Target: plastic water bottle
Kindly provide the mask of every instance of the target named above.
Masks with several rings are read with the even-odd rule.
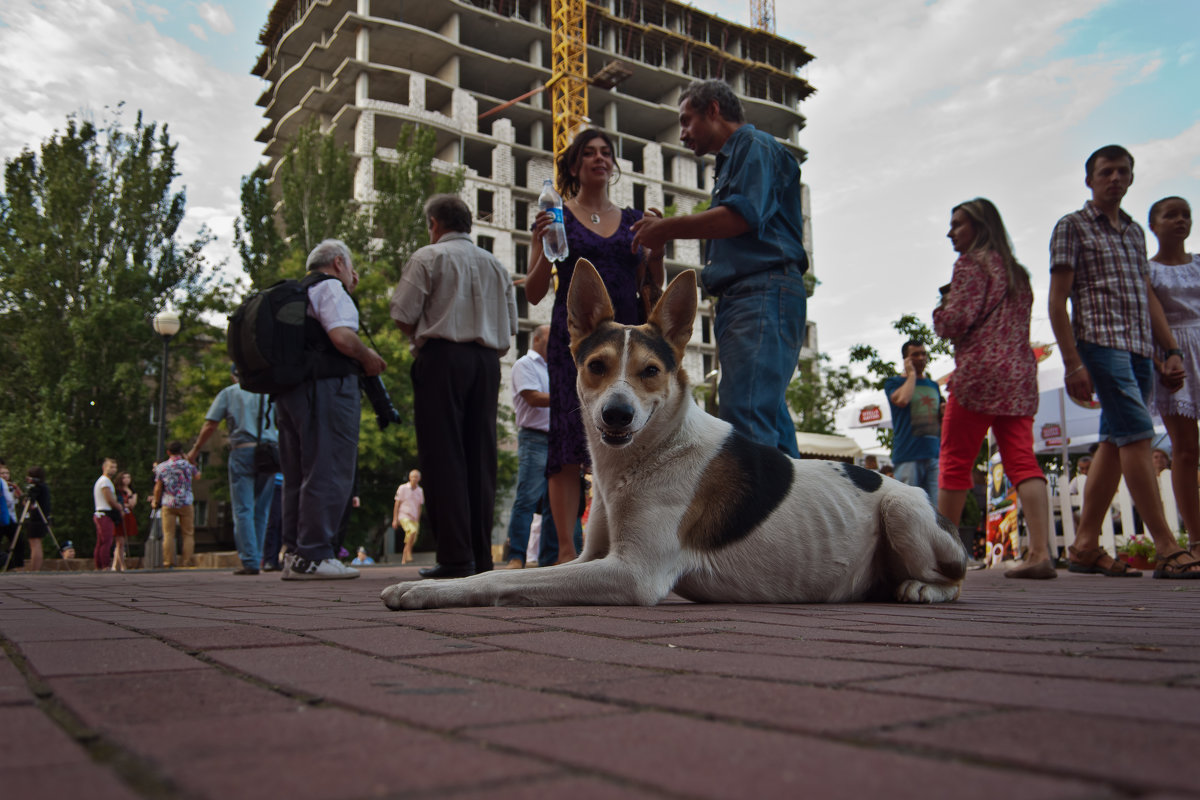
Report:
[[[554,219],[543,235],[542,245],[545,257],[552,262],[561,261],[567,256],[568,248],[563,215],[563,202],[561,197],[554,188],[552,180],[546,179],[543,185],[543,189],[538,199],[539,210],[550,211]]]

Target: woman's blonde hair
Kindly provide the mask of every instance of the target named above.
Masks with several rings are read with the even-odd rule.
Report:
[[[992,250],[1000,256],[1006,270],[1006,294],[1016,288],[1030,290],[1030,280],[1028,272],[1014,257],[1011,243],[1000,215],[993,203],[985,198],[978,197],[953,207],[952,214],[960,210],[972,220],[976,236],[969,250]]]

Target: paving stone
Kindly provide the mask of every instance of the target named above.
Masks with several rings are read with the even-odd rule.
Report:
[[[5,797],[22,800],[62,800],[66,798],[85,798],[89,800],[140,800],[140,796],[121,782],[113,773],[104,767],[90,763],[57,764],[50,769],[32,769],[25,766],[0,769],[0,783]]]
[[[3,733],[0,749],[0,770],[24,768],[33,771],[56,767],[60,765],[85,763],[90,760],[83,749],[38,708],[31,706],[0,707],[0,729]]]
[[[454,794],[455,800],[545,800],[549,798],[569,798],[573,800],[654,800],[667,796],[659,792],[648,789],[635,788],[626,781],[607,781],[594,777],[569,777],[550,776],[489,785],[485,788]]]
[[[563,633],[552,634],[542,633],[491,637],[486,640],[495,645],[545,654],[571,657],[580,660],[591,660],[678,671],[737,675],[830,684],[869,679],[884,674],[911,674],[915,668],[889,665],[846,662],[722,652],[708,652],[689,649],[686,644],[688,637],[680,637],[678,646],[666,641],[650,644]]]
[[[891,648],[869,652],[860,651],[846,656],[854,659],[937,667],[949,667],[1030,675],[1085,678],[1101,680],[1162,681],[1184,678],[1196,672],[1195,665],[1176,662],[1154,662],[1112,658],[964,650],[925,648]]]
[[[235,647],[265,647],[309,643],[307,639],[293,634],[250,625],[229,625],[215,626],[201,626],[159,630],[159,635],[162,639],[167,640],[191,649],[208,650]]]
[[[310,631],[310,639],[317,639],[380,656],[389,657],[405,657],[454,653],[479,652],[496,649],[483,642],[448,636],[421,630],[388,626],[380,627]]]
[[[1087,713],[1102,709],[1105,715],[1130,719],[1170,721],[1185,723],[1200,719],[1200,690],[1124,682],[1119,684],[1097,681],[966,671],[944,671],[938,673],[903,677],[881,681],[870,681],[860,684],[860,688],[884,693],[968,701],[985,700],[992,704],[1017,708],[1035,708]]]
[[[22,645],[21,650],[34,670],[43,676],[127,673],[196,669],[201,663],[161,642],[144,639],[30,642]]]
[[[626,680],[659,674],[659,670],[651,670],[630,666],[578,660],[569,658],[496,649],[481,653],[414,659],[410,662],[423,668],[494,680],[535,689],[569,689],[596,682]]]
[[[12,620],[0,622],[0,635],[16,643],[118,639],[136,638],[138,634],[117,626],[101,622],[58,615],[39,614],[34,618],[23,620]]]
[[[1105,779],[1126,785],[1131,792],[1140,792],[1148,788],[1198,794],[1194,770],[1159,766],[1188,764],[1195,757],[1196,743],[1200,741],[1200,720],[1192,719],[1193,726],[1155,722],[1135,722],[1093,714],[1067,714],[1040,710],[1007,712],[927,723],[914,727],[906,726],[880,733],[879,738],[911,745],[917,744],[948,753],[967,754],[1031,769],[1073,772],[1082,778],[1091,778],[1102,772]]]
[[[32,702],[34,698],[25,678],[12,662],[0,651],[0,705],[25,704]]]
[[[152,723],[167,716],[176,720],[210,718],[234,719],[243,715],[286,711],[296,708],[297,701],[262,687],[254,685],[215,668],[206,666],[201,669],[153,673],[131,676],[125,674],[51,678],[48,682],[56,696],[88,725],[98,728],[108,724]]]
[[[606,635],[626,639],[650,639],[672,636],[683,636],[695,633],[705,633],[710,629],[705,623],[670,620],[644,621],[613,617],[599,617],[588,615],[529,620],[529,624],[553,629]]]
[[[577,690],[593,699],[619,701],[662,710],[674,710],[749,722],[775,728],[814,733],[848,733],[873,730],[903,723],[910,723],[977,713],[983,704],[931,700],[905,697],[885,697],[852,689],[836,689],[754,680],[688,675],[646,677],[584,685]]]
[[[568,764],[685,795],[704,798],[812,796],[831,800],[885,797],[900,800],[959,795],[964,787],[970,787],[970,796],[981,800],[1021,798],[1093,798],[1107,793],[1099,786],[1085,782],[1033,776],[1023,773],[924,758],[707,721],[653,713],[639,713],[557,723],[544,723],[478,731],[477,736],[494,743],[521,742],[520,747]]]

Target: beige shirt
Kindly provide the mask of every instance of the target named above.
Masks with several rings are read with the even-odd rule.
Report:
[[[475,245],[466,233],[451,232],[443,235],[439,241],[416,251],[408,261],[390,301],[390,315],[395,321],[415,326],[413,349],[417,351],[427,339],[442,339],[461,343],[472,342],[497,350],[501,356],[509,349],[511,338],[517,331],[517,313],[514,286],[508,272],[493,255]]]

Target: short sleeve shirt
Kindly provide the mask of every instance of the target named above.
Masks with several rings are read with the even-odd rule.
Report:
[[[337,327],[346,327],[357,332],[359,321],[358,310],[342,282],[336,278],[323,280],[311,286],[308,291],[309,301],[308,315],[318,320],[327,333]]]
[[[105,475],[101,475],[95,483],[93,488],[94,504],[95,511],[104,511],[116,508],[107,501],[103,489],[107,487],[115,499],[116,495],[114,486],[110,478]]]
[[[419,520],[420,511],[425,501],[423,490],[419,485],[415,490],[406,482],[398,488],[395,498],[400,504],[398,515],[403,518],[415,521]]]
[[[886,380],[884,390],[889,399],[895,436],[893,441],[892,460],[896,463],[938,458],[940,448],[940,411],[941,395],[938,383],[926,377],[917,379],[909,406],[902,408],[891,403],[890,397],[905,381],[904,377],[896,376]]]
[[[193,504],[192,479],[200,475],[200,470],[184,458],[170,458],[155,467],[155,479],[163,483],[162,506],[169,508],[187,507]]]
[[[248,392],[236,384],[231,384],[219,393],[206,414],[206,419],[213,422],[225,421],[231,444],[236,445],[254,442],[260,438],[264,441],[275,442],[279,439],[273,420],[273,407],[265,395]],[[260,407],[262,419],[260,436]]]
[[[1120,229],[1115,229],[1102,211],[1089,200],[1083,208],[1060,219],[1054,230],[1050,245],[1050,271],[1074,270],[1074,277],[1070,295],[1072,310],[1072,325],[1075,339],[1148,357],[1153,355],[1147,287],[1148,266],[1143,229],[1124,212],[1120,212]]]
[[[535,351],[531,350],[514,363],[511,374],[514,407],[515,408],[517,427],[549,432],[550,416],[550,407],[536,407],[531,405],[521,396],[521,392],[530,391],[549,393],[550,389],[548,367],[545,360]]]
[[[451,232],[442,235],[439,240],[416,251],[405,265],[401,279],[390,299],[390,314],[395,321],[414,326],[413,349],[419,349],[429,338],[461,343],[474,343],[496,350],[501,356],[509,349],[511,337],[517,333],[517,312],[514,287],[509,273],[492,254],[474,244],[467,233]]]

